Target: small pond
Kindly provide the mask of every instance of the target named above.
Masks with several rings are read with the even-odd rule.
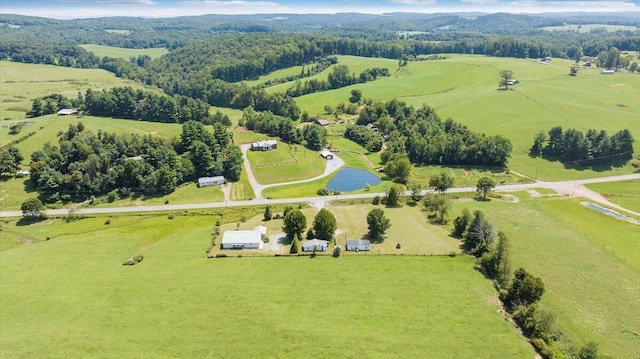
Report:
[[[582,202],[582,204],[588,207],[597,211],[619,219],[626,220],[633,223],[640,225],[640,221],[622,214],[618,212],[612,210],[598,205],[590,202]]]
[[[327,188],[332,191],[348,192],[365,188],[367,184],[374,186],[381,183],[381,179],[375,175],[366,171],[350,168],[343,168],[327,183]]]

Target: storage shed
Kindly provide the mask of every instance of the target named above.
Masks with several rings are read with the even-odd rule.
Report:
[[[332,160],[334,157],[333,153],[329,151],[325,150],[324,150],[320,152],[321,157],[322,157],[327,160]]]
[[[251,230],[224,231],[221,248],[224,249],[263,249],[263,240],[266,235],[267,228],[263,226],[258,226]]]
[[[223,185],[226,181],[224,177],[222,176],[217,176],[213,177],[202,177],[198,179],[198,187],[202,187],[219,185]]]

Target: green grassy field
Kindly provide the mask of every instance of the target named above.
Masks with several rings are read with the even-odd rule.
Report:
[[[377,67],[389,69],[392,74],[397,68],[398,63],[396,60],[376,58],[365,58],[353,56],[336,56],[338,60],[338,64],[343,64],[349,67],[350,72],[358,74],[367,69]],[[285,92],[288,89],[294,86],[296,81],[291,81],[289,82],[283,83],[268,87],[265,90],[269,93]],[[331,71],[331,66],[320,73],[300,80],[302,82],[314,79],[327,79],[328,75]],[[294,67],[293,69],[299,73],[301,67]],[[347,102],[348,96],[340,102]],[[283,73],[290,70],[279,70]],[[324,107],[325,103],[320,106]]]
[[[617,358],[635,357],[640,351],[640,343],[637,336],[637,325],[640,321],[640,302],[636,301],[640,294],[640,241],[640,226],[617,220],[580,205],[579,201],[556,198],[531,199],[527,193],[517,193],[520,203],[500,201],[455,203],[451,213],[454,218],[464,207],[482,210],[497,229],[506,233],[512,239],[514,268],[523,267],[543,279],[546,291],[540,304],[556,313],[559,327],[578,347],[589,341],[599,342],[601,353]]]
[[[611,201],[627,209],[640,213],[640,180],[633,180],[629,181],[607,183],[591,184],[585,186],[590,189],[599,193]]]
[[[110,225],[104,225],[105,218],[89,218],[70,224],[57,220],[38,226],[16,226],[14,222],[4,224],[3,241],[14,240],[22,244],[0,252],[0,311],[0,353],[2,357],[155,357],[159,356],[268,357],[420,357],[427,353],[431,356],[446,358],[532,358],[534,353],[521,335],[498,311],[496,294],[489,282],[473,269],[473,261],[467,257],[373,257],[347,256],[337,259],[329,257],[213,259],[204,259],[213,223],[213,216],[177,216],[171,221],[165,216],[112,217]],[[144,261],[132,268],[121,264],[128,256],[144,253]]]
[[[318,152],[309,150],[302,146],[298,145],[291,146],[291,150],[287,144],[280,142],[277,149],[269,151],[248,151],[247,156],[253,168],[254,175],[260,184],[269,184],[307,179],[317,176],[323,173],[326,165],[325,160],[320,157]]]
[[[588,33],[595,29],[604,29],[609,32],[614,32],[620,30],[634,31],[638,29],[636,26],[613,25],[605,24],[586,24],[582,25],[569,24],[561,26],[553,26],[543,27],[542,30],[553,31],[575,31],[583,33]]]
[[[84,44],[79,46],[83,48],[87,51],[93,53],[99,57],[104,57],[106,56],[116,58],[122,58],[128,60],[132,57],[137,57],[141,55],[148,55],[153,59],[161,56],[169,52],[166,48],[135,49],[123,48],[108,46],[93,44]]]
[[[0,61],[0,109],[2,113],[2,120],[18,120],[26,118],[26,112],[31,109],[32,99],[55,93],[59,93],[71,98],[75,98],[79,92],[84,94],[88,88],[95,90],[120,86],[130,86],[136,88],[143,88],[144,86],[136,82],[115,77],[115,75],[104,70],[96,69],[81,69],[69,68],[51,65],[27,64],[5,61]]]
[[[546,180],[561,180],[621,174],[633,172],[631,167],[565,168],[564,164],[528,156],[535,132],[559,125],[565,128],[576,128],[583,131],[591,128],[604,129],[611,133],[627,127],[635,138],[640,138],[640,114],[635,104],[640,96],[637,74],[618,73],[613,76],[601,76],[598,68],[581,69],[578,76],[572,77],[568,75],[572,60],[553,59],[549,65],[539,65],[535,59],[496,58],[465,55],[450,55],[447,60],[410,62],[406,68],[390,77],[371,82],[295,98],[300,107],[311,114],[321,114],[325,105],[336,105],[341,102],[346,102],[352,89],[361,89],[365,98],[376,100],[387,100],[396,98],[415,106],[427,104],[437,110],[441,118],[450,117],[466,125],[473,130],[489,134],[502,134],[509,138],[514,146],[508,167],[528,176]],[[499,71],[503,69],[510,69],[521,82],[508,91],[498,90]],[[640,152],[640,142],[636,141],[635,151]]]
[[[295,66],[275,71],[266,75],[262,76],[258,80],[253,80],[245,81],[246,85],[251,87],[256,86],[263,84],[268,81],[272,80],[276,80],[300,74],[302,70],[303,70],[303,66]]]

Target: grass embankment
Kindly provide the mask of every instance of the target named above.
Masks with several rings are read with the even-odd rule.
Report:
[[[594,341],[600,344],[601,353],[615,357],[633,357],[640,352],[640,343],[637,338],[637,325],[640,321],[640,302],[636,301],[640,294],[640,241],[640,226],[615,219],[580,205],[578,200],[568,200],[557,198],[530,199],[528,194],[520,192],[520,203],[510,203],[502,201],[455,203],[450,216],[455,217],[464,207],[482,210],[499,231],[504,231],[512,239],[514,268],[523,267],[543,279],[546,291],[540,304],[556,313],[559,329],[579,347],[589,341]]]
[[[633,106],[640,93],[640,87],[634,85],[637,80],[637,74],[617,73],[613,76],[602,76],[598,68],[583,68],[575,78],[568,75],[572,60],[553,59],[549,65],[539,65],[535,59],[498,58],[464,55],[449,55],[447,60],[411,62],[400,71],[394,71],[392,76],[367,83],[299,97],[296,101],[302,109],[312,114],[324,113],[324,106],[347,102],[351,90],[360,89],[365,97],[375,100],[388,100],[395,98],[416,106],[426,104],[436,109],[442,119],[449,117],[466,125],[473,130],[490,134],[501,134],[510,139],[515,146],[508,167],[528,176],[546,180],[561,180],[612,175],[633,172],[630,166],[609,168],[605,166],[579,167],[566,166],[559,162],[530,157],[529,152],[535,133],[540,130],[548,131],[552,127],[574,128],[584,131],[591,128],[607,130],[611,134],[623,128],[629,129],[634,137],[640,138],[640,112]],[[520,82],[508,91],[498,90],[499,71],[503,69],[510,69]],[[640,152],[640,143],[635,143],[636,152]]]
[[[86,51],[94,53],[97,57],[104,57],[106,56],[114,58],[120,58],[128,60],[132,57],[137,57],[143,55],[148,55],[153,59],[168,53],[168,49],[164,48],[133,49],[116,47],[93,44],[78,45],[86,50]]]
[[[419,357],[427,353],[435,357],[494,357],[531,358],[535,354],[519,333],[497,310],[496,294],[489,282],[473,269],[473,261],[467,257],[382,257],[254,258],[205,260],[204,253],[209,243],[214,217],[203,216],[177,217],[170,221],[166,216],[114,217],[107,226],[104,218],[89,218],[70,224],[55,219],[51,224],[23,227],[5,223],[3,237],[9,230],[17,239],[38,238],[32,245],[22,245],[0,252],[0,311],[0,350],[3,357],[47,357],[125,356],[130,358],[156,356],[220,356],[329,357],[374,356]],[[132,267],[121,265],[128,257],[143,253],[144,261]],[[250,338],[262,338],[256,343]]]
[[[629,181],[593,184],[586,185],[588,188],[601,194],[612,202],[632,211],[640,213],[640,180],[631,180]]]

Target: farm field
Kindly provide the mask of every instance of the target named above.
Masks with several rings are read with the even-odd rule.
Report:
[[[640,304],[637,300],[640,292],[640,258],[640,226],[618,220],[582,206],[578,200],[569,200],[556,197],[537,199],[531,199],[527,193],[518,191],[519,203],[500,201],[455,203],[450,213],[453,219],[465,206],[471,210],[482,210],[499,231],[503,231],[511,238],[514,268],[523,267],[543,279],[546,290],[541,302],[542,307],[552,310],[556,315],[559,329],[578,347],[589,341],[599,342],[601,354],[617,358],[635,357],[640,351],[640,344],[637,339],[637,325],[640,321]],[[564,341],[561,345],[570,345]]]
[[[15,222],[4,224],[3,241],[16,240],[27,242],[0,252],[0,289],[2,293],[0,325],[0,354],[4,357],[75,357],[120,355],[132,358],[155,356],[302,357],[336,357],[375,356],[418,357],[427,352],[436,357],[465,358],[487,357],[533,358],[534,352],[515,327],[498,312],[496,294],[490,283],[473,269],[473,260],[468,257],[371,257],[347,256],[337,259],[329,257],[213,259],[207,261],[204,256],[215,216],[176,216],[172,221],[165,216],[113,217],[107,226],[103,217],[85,219],[69,224],[58,219],[40,226],[16,226]],[[144,261],[133,267],[121,265],[128,256],[144,253]],[[246,338],[262,338],[257,345],[251,345]],[[314,307],[313,313],[305,314],[310,305]]]
[[[590,184],[586,185],[588,188],[601,194],[609,200],[627,209],[640,213],[640,180],[630,180],[632,181],[614,182],[610,183]]]
[[[55,93],[58,93],[71,98],[75,98],[79,92],[84,94],[88,88],[98,90],[120,86],[130,86],[134,88],[146,88],[142,84],[129,80],[118,78],[112,73],[99,69],[83,69],[69,68],[51,65],[33,64],[27,64],[5,61],[0,61],[0,109],[3,121],[25,119],[27,111],[31,109],[32,99]]]
[[[131,49],[101,45],[93,44],[78,45],[86,50],[86,51],[94,53],[97,57],[104,57],[106,56],[114,58],[121,58],[128,60],[132,57],[137,57],[141,55],[148,55],[153,59],[161,56],[169,52],[166,48]]]
[[[548,65],[539,65],[535,59],[496,58],[466,55],[448,55],[447,60],[412,62],[392,76],[368,83],[299,97],[296,101],[302,109],[312,114],[322,114],[325,106],[346,102],[352,89],[361,89],[365,98],[376,100],[388,100],[396,98],[415,106],[426,104],[436,109],[442,119],[449,117],[466,125],[473,130],[490,134],[502,134],[511,140],[514,146],[508,166],[514,170],[528,176],[546,180],[561,180],[631,173],[631,167],[583,167],[571,168],[559,162],[530,157],[529,152],[535,133],[540,130],[548,131],[552,127],[574,128],[584,131],[591,128],[608,130],[610,134],[627,127],[636,139],[640,137],[640,114],[635,104],[640,96],[640,79],[637,74],[617,73],[613,76],[602,76],[597,68],[583,68],[575,78],[568,75],[569,69],[573,62],[569,60],[555,59]],[[509,68],[520,82],[508,91],[498,90],[498,71]],[[635,142],[636,153],[640,151],[640,141]]]

